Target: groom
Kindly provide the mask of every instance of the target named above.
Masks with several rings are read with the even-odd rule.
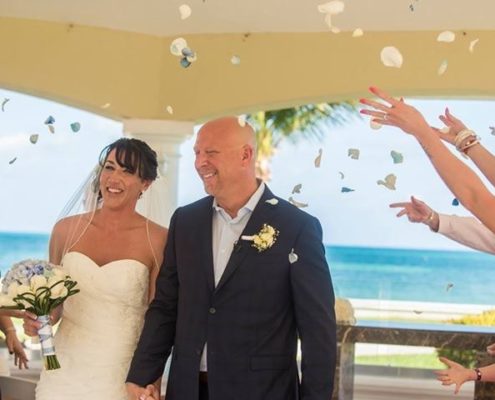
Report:
[[[166,396],[167,400],[329,400],[332,394],[336,357],[336,330],[333,289],[322,243],[322,231],[318,220],[274,195],[255,175],[256,135],[250,125],[241,126],[236,118],[230,117],[207,122],[199,131],[195,145],[195,167],[209,196],[189,205],[177,209],[171,220],[164,260],[156,285],[156,294],[148,309],[142,334],[133,358],[127,380],[129,399],[154,399],[153,389],[143,389],[162,375],[165,362],[172,350],[170,371]],[[301,340],[302,358],[300,379],[297,364],[297,338]]]

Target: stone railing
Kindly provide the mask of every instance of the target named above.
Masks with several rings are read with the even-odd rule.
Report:
[[[356,325],[345,325],[339,324],[337,328],[338,348],[338,357],[333,400],[353,400],[354,374],[354,357],[355,343],[367,343],[414,346],[457,349],[464,350],[478,350],[483,352],[488,345],[495,342],[495,328],[474,326],[438,324],[416,324],[393,322],[382,322],[361,321]],[[488,383],[476,382],[475,387],[475,400],[486,400],[495,398],[495,389],[493,384]],[[493,360],[480,360],[480,367]]]

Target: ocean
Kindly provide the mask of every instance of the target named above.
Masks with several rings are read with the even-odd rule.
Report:
[[[495,305],[495,257],[484,253],[467,251],[443,251],[358,247],[334,246],[326,246],[326,256],[329,264],[336,295],[340,297],[363,299],[396,300],[468,304]],[[29,258],[47,259],[49,235],[44,234],[0,233],[0,270],[3,275],[14,262]]]

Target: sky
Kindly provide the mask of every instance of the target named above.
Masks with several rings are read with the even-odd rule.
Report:
[[[275,194],[287,199],[291,196],[299,202],[309,204],[304,210],[316,216],[322,224],[325,244],[358,246],[448,249],[466,249],[439,235],[432,233],[425,225],[409,223],[406,218],[395,218],[397,211],[389,208],[389,203],[407,200],[412,195],[418,196],[439,212],[469,215],[461,206],[452,206],[453,196],[439,178],[419,146],[412,137],[395,128],[385,127],[379,130],[372,130],[367,119],[355,118],[352,122],[340,127],[327,126],[324,141],[282,142],[272,161],[272,179],[268,184]],[[49,101],[0,89],[0,102],[6,98],[10,99],[0,113],[0,180],[2,188],[0,199],[0,231],[31,232],[49,232],[59,213],[96,163],[101,148],[122,136],[122,123]],[[483,143],[490,151],[495,151],[495,138],[488,127],[495,124],[491,116],[495,115],[495,101],[422,100],[405,98],[408,102],[420,109],[432,125],[442,126],[437,117],[447,107],[480,135]],[[182,145],[179,175],[179,205],[184,205],[204,196],[203,187],[194,169],[193,137]],[[396,191],[392,191],[376,183],[390,173],[397,175]],[[389,152],[393,150],[399,152],[405,157],[402,164],[394,164]],[[50,116],[55,117],[55,133],[50,133],[44,122]],[[349,148],[359,149],[360,155],[357,161],[348,156]],[[320,168],[315,168],[314,161],[321,148],[322,152]],[[81,125],[80,132],[73,132],[69,126],[78,121]],[[291,194],[295,184],[302,184],[301,193]],[[39,134],[38,143],[32,144],[29,139],[32,134]],[[341,193],[341,187],[351,188],[353,192]]]

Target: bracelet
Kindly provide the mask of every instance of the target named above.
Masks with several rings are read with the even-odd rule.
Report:
[[[476,136],[475,132],[471,130],[467,129],[464,129],[462,130],[456,134],[454,141],[455,146],[460,152],[460,147],[464,140],[472,136]]]
[[[476,374],[476,381],[481,381],[482,377],[482,374],[479,368],[475,368],[474,370]]]
[[[465,154],[467,155],[467,150],[480,142],[480,138],[477,136],[476,136],[470,140],[467,141],[464,146],[461,147],[460,151]]]
[[[434,218],[435,213],[432,209],[430,213],[430,215],[422,222],[432,222]]]

